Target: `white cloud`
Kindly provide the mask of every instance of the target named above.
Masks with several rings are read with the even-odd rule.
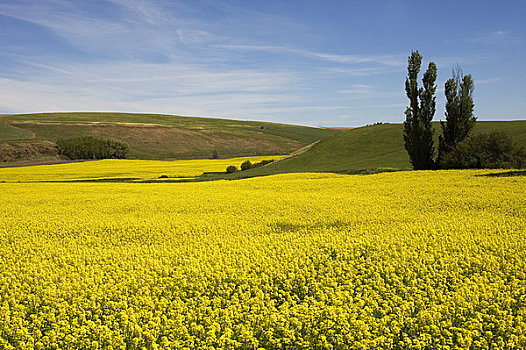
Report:
[[[327,53],[323,53],[281,46],[263,45],[215,45],[215,47],[219,48],[235,50],[256,51],[275,53],[290,54],[319,59],[333,63],[352,64],[374,63],[389,66],[399,66],[405,64],[405,60],[404,56],[398,55],[347,55]]]
[[[513,33],[501,30],[497,30],[491,32],[483,33],[468,39],[468,41],[476,43],[491,44],[516,44],[522,42],[524,39],[518,36]]]
[[[355,84],[350,88],[337,91],[337,93],[342,94],[349,95],[353,95],[357,94],[360,95],[369,94],[373,93],[373,88],[371,85],[365,84]]]
[[[114,11],[110,14],[97,14],[87,8],[91,2],[58,0],[18,1],[0,2],[0,13],[39,25],[52,31],[82,53],[82,58],[70,57],[63,53],[49,54],[35,53],[17,56],[14,52],[0,53],[0,58],[9,56],[12,66],[0,73],[0,89],[5,92],[0,95],[0,112],[74,111],[117,111],[146,112],[268,120],[305,123],[310,120],[334,118],[338,115],[349,115],[355,108],[364,120],[374,113],[374,107],[360,107],[364,101],[371,106],[378,98],[382,103],[375,108],[399,108],[397,101],[402,100],[402,90],[392,93],[379,91],[378,86],[386,81],[381,75],[405,71],[408,54],[358,54],[351,52],[334,52],[302,48],[300,43],[291,43],[291,33],[301,32],[303,39],[309,29],[291,19],[230,6],[220,2],[192,2],[164,0],[109,0]],[[294,64],[271,65],[282,58],[293,59]],[[450,58],[453,63],[464,62],[456,58]]]
[[[326,71],[328,72],[351,76],[366,76],[384,74],[400,71],[403,69],[400,67],[393,67],[377,66],[375,67],[355,68],[333,67],[327,68]]]
[[[109,0],[110,2],[118,5],[127,9],[136,15],[140,18],[151,24],[158,24],[162,22],[168,21],[170,18],[167,14],[156,2],[149,0]]]
[[[35,24],[50,30],[73,46],[83,51],[98,55],[130,57],[138,54],[157,53],[169,54],[174,51],[175,44],[173,32],[170,28],[162,26],[161,11],[147,7],[135,6],[129,1],[113,1],[121,5],[128,3],[125,8],[132,9],[133,16],[116,13],[112,17],[106,16],[99,16],[89,13],[77,4],[70,2],[42,0],[37,2],[29,2],[23,1],[7,4],[0,4],[0,14]],[[152,3],[144,1],[132,1],[136,3]],[[164,22],[168,22],[167,18]]]
[[[475,85],[481,85],[490,84],[506,80],[506,78],[502,77],[495,77],[493,78],[479,79],[474,81]]]
[[[48,64],[44,65],[37,62],[33,64],[40,71],[27,80],[0,79],[0,89],[6,92],[0,95],[0,106],[5,110],[12,112],[63,110],[107,110],[146,111],[165,113],[196,115],[231,115],[235,114],[239,117],[247,117],[239,113],[247,111],[252,113],[263,106],[289,106],[297,104],[300,100],[294,93],[294,86],[298,85],[299,78],[288,72],[261,72],[253,70],[237,70],[219,71],[196,65],[170,63],[166,64],[149,64],[129,62],[125,63],[58,65]],[[282,94],[283,90],[289,90],[290,94]]]
[[[208,32],[202,30],[198,30],[189,28],[181,28],[176,30],[177,36],[181,42],[187,45],[196,45],[208,43],[217,40],[216,36]]]

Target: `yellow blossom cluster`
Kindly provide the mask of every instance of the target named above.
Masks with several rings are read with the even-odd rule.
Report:
[[[0,183],[0,349],[490,349],[526,348],[526,176],[507,176],[501,171],[467,171],[402,172],[371,175],[287,174],[233,181],[186,183]]]

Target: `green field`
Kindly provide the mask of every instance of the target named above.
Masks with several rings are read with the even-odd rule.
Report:
[[[246,173],[232,175],[237,177],[244,176],[253,176],[292,172],[317,172],[321,171],[344,172],[354,172],[362,170],[383,169],[410,169],[411,167],[407,153],[404,147],[402,124],[382,124],[348,130],[323,140],[296,156],[292,156],[264,167],[246,171]],[[526,147],[526,121],[482,121],[477,123],[474,129],[474,133],[487,132],[495,130],[505,132],[511,135],[516,143]],[[438,143],[438,131],[440,127],[438,123],[434,123],[435,129],[436,146]]]
[[[221,158],[255,155],[272,155],[287,154],[311,143],[338,133],[338,130],[263,122],[208,118],[199,118],[152,114],[108,113],[41,113],[4,116],[0,116],[0,144],[4,143],[4,149],[13,146],[14,139],[30,144],[41,141],[55,141],[62,138],[91,135],[112,138],[127,142],[131,149],[128,158],[137,159],[209,158],[215,149]],[[19,147],[24,147],[24,143],[18,143]]]

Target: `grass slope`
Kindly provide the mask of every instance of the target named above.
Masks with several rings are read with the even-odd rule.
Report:
[[[17,140],[30,139],[34,136],[33,135],[30,131],[19,128],[9,124],[0,122],[0,140],[10,141],[11,140]]]
[[[236,174],[235,177],[256,176],[280,173],[329,171],[334,172],[354,172],[365,169],[380,169],[384,168],[405,169],[411,169],[408,155],[404,147],[402,124],[384,124],[380,125],[369,126],[348,130],[321,141],[302,153],[281,160],[263,167]],[[526,121],[505,121],[487,122],[477,122],[474,133],[488,132],[494,130],[510,133],[516,143],[526,146]],[[438,131],[440,127],[438,123],[434,123],[436,137],[438,142]]]
[[[214,150],[218,151],[220,158],[253,155],[287,154],[313,142],[323,139],[338,133],[338,130],[254,121],[243,121],[223,119],[187,117],[153,114],[107,113],[96,113],[78,112],[76,113],[46,113],[0,116],[0,142],[6,144],[15,139],[31,143],[45,141],[55,142],[60,138],[90,135],[113,138],[127,142],[131,148],[129,158],[152,159],[181,158],[209,158]]]

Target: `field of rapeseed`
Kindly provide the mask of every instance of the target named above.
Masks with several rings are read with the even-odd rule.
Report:
[[[489,171],[388,172],[374,175],[291,174],[241,180],[192,183],[0,183],[0,349],[235,349],[487,349],[526,348],[526,177],[485,176]]]
[[[95,180],[121,179],[130,180],[154,180],[164,175],[168,178],[192,178],[207,172],[224,172],[229,165],[240,166],[246,159],[254,163],[269,159],[276,160],[283,156],[255,156],[237,158],[219,159],[181,160],[170,161],[156,160],[123,160],[111,159],[59,164],[0,168],[0,182],[37,182]]]

